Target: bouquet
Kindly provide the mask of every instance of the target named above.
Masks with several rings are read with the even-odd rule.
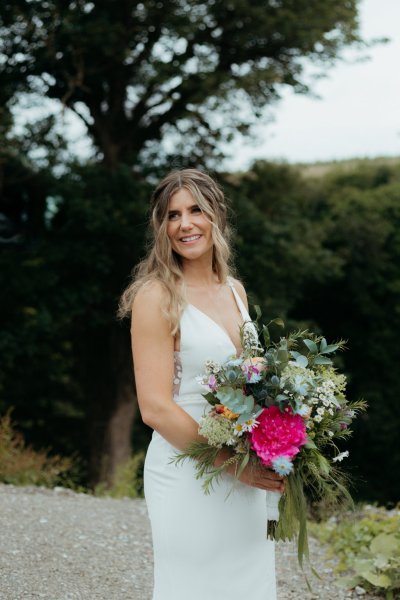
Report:
[[[266,325],[259,325],[260,311],[256,306],[257,318],[255,322],[247,321],[241,329],[242,354],[222,364],[209,360],[198,380],[204,391],[203,395],[210,405],[210,410],[199,422],[199,433],[207,440],[193,443],[173,458],[176,463],[189,459],[195,460],[196,478],[202,478],[204,492],[209,493],[224,471],[231,465],[235,465],[235,475],[238,479],[247,465],[262,465],[287,478],[284,493],[267,492],[267,537],[277,540],[291,540],[297,537],[299,562],[302,566],[304,555],[308,557],[308,547],[306,521],[306,495],[329,503],[343,501],[352,502],[346,486],[347,480],[339,464],[349,453],[338,449],[337,442],[344,440],[351,434],[350,425],[357,413],[367,407],[363,400],[351,402],[346,398],[346,377],[333,366],[331,355],[345,347],[344,340],[329,345],[325,338],[306,330],[295,331],[272,343],[269,328],[272,323],[284,327],[282,320],[275,319]],[[217,468],[213,465],[222,447],[230,449],[229,458]]]

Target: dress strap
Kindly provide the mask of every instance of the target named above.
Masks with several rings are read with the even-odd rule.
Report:
[[[250,319],[250,318],[249,314],[240,296],[236,290],[234,286],[233,282],[230,277],[227,277],[227,282],[232,291],[238,307],[242,316],[245,322],[246,321]]]

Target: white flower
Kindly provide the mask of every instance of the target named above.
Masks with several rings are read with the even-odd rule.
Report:
[[[328,431],[328,435],[329,437],[333,437],[334,436],[334,432],[332,431]]]
[[[321,422],[322,420],[322,416],[319,414],[317,414],[314,418],[313,420],[317,422]]]
[[[332,462],[340,462],[345,458],[349,456],[349,451],[345,451],[341,453],[340,453],[335,457],[332,460]]]
[[[249,419],[243,424],[243,430],[246,431],[250,432],[256,427],[259,425],[259,422],[253,417]]]
[[[210,359],[205,362],[205,368],[207,373],[217,374],[217,373],[221,371],[221,365],[218,363]]]
[[[242,434],[246,431],[245,426],[242,425],[238,423],[236,423],[233,428],[233,431],[234,435],[239,436],[244,435]]]
[[[324,416],[325,410],[323,407],[318,407],[320,408],[317,408],[317,413],[322,416],[323,414]]]

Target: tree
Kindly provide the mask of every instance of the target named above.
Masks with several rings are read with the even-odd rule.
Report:
[[[143,2],[132,0],[46,0],[15,0],[2,3],[0,11],[1,52],[3,57],[0,84],[13,85],[15,92],[36,92],[58,101],[77,115],[85,124],[101,159],[111,168],[121,163],[137,163],[140,157],[157,157],[160,142],[168,132],[172,134],[175,148],[172,153],[192,162],[200,162],[217,153],[218,141],[229,139],[237,131],[247,132],[254,118],[259,118],[264,107],[278,98],[282,86],[290,86],[298,92],[307,92],[308,86],[303,73],[305,57],[321,65],[332,64],[346,45],[358,42],[357,0],[283,0],[279,2],[264,0],[249,3],[242,0],[147,0]]]
[[[397,367],[400,356],[398,345],[398,333],[400,326],[399,294],[400,284],[400,204],[399,164],[393,167],[369,164],[347,171],[339,170],[324,178],[319,187],[320,211],[327,216],[324,249],[333,255],[341,266],[338,271],[330,273],[326,282],[311,282],[304,297],[298,300],[291,313],[292,318],[313,316],[329,339],[347,339],[348,350],[342,355],[346,371],[349,376],[349,393],[354,398],[363,397],[369,404],[368,412],[356,422],[354,437],[351,442],[352,463],[358,474],[357,488],[361,498],[383,502],[397,502],[400,492],[399,479],[392,476],[400,469],[400,452],[398,448],[398,431],[400,419],[399,396],[400,390]]]

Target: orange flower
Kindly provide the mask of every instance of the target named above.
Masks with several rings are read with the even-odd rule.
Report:
[[[233,412],[228,408],[224,406],[224,408],[223,412],[224,416],[230,420],[233,420],[239,417],[239,414],[237,414]]]

